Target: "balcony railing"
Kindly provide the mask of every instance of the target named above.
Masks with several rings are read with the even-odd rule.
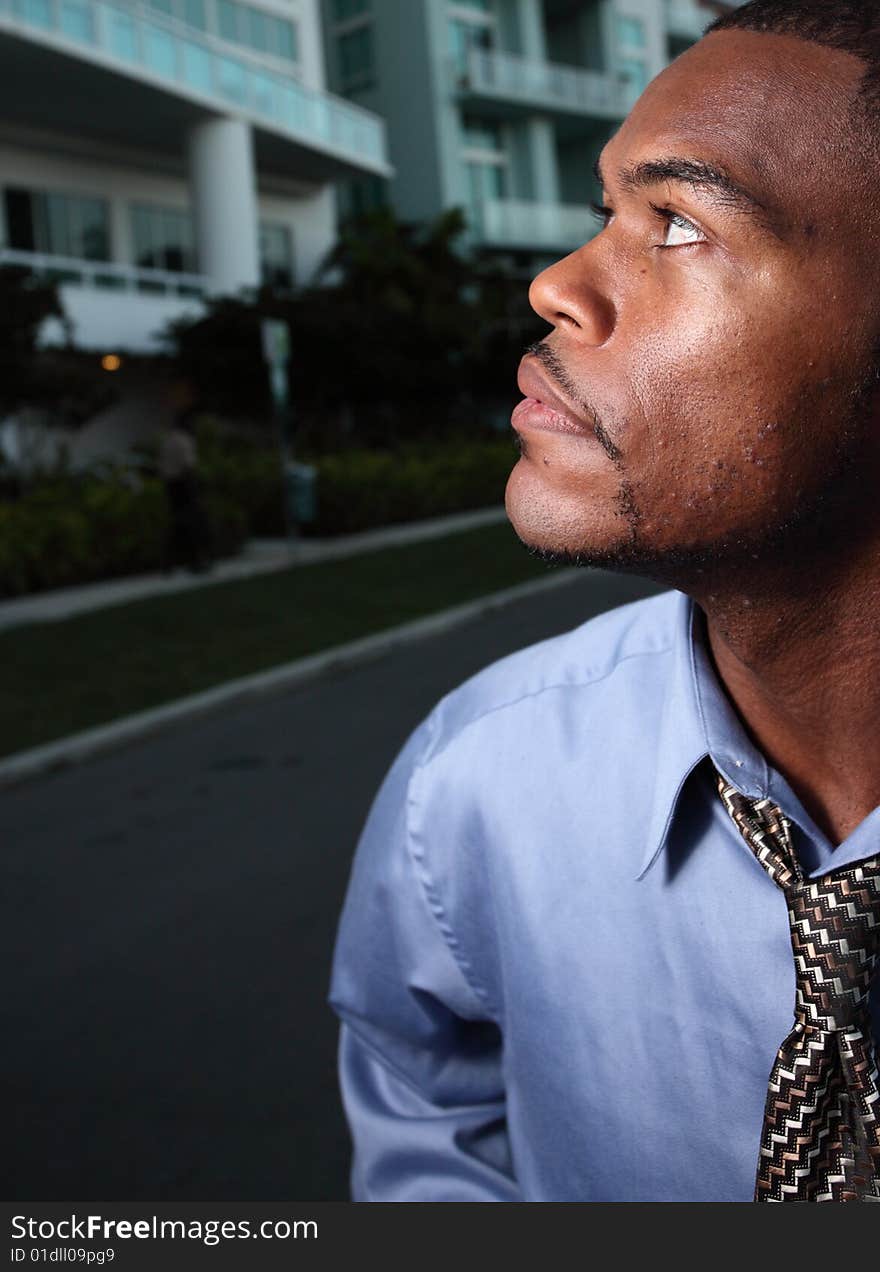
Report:
[[[509,53],[472,49],[468,55],[467,69],[464,75],[458,69],[456,82],[460,90],[552,110],[614,117],[624,112],[621,88],[611,75],[583,70],[547,61],[533,60]]]
[[[243,110],[272,125],[275,130],[343,156],[363,167],[387,172],[387,151],[384,120],[335,96],[305,87],[292,77],[274,71],[259,58],[132,0],[0,0],[0,27],[96,62],[209,102],[214,108]]]
[[[514,199],[485,200],[473,213],[473,226],[476,239],[488,245],[520,249],[573,250],[590,240],[598,230],[598,223],[587,206],[556,204]]]
[[[26,251],[0,247],[0,265],[21,265],[38,276],[60,284],[70,284],[106,291],[136,292],[142,294],[199,298],[208,290],[208,280],[201,275],[139,267],[125,264],[87,260]]]

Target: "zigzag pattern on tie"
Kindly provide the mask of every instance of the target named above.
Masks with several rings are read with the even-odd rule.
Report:
[[[796,974],[795,1027],[779,1048],[769,1079],[754,1196],[755,1201],[880,1201],[880,1080],[868,1012],[868,997],[880,956],[880,856],[833,871],[816,880],[804,880],[791,838],[790,823],[770,800],[752,801],[718,775],[718,789],[726,809],[760,864],[786,895]]]
[[[823,1033],[798,1023],[779,1049],[769,1080],[754,1198],[756,1202],[880,1200],[880,1128],[877,1116],[880,1081],[868,1041],[861,1029]]]

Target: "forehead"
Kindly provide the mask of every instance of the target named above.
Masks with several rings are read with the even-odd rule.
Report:
[[[866,66],[853,55],[793,37],[742,31],[722,31],[706,37],[671,64],[649,85],[605,150],[602,165],[608,172],[619,165],[663,152],[684,153],[720,162],[759,195],[795,214],[811,214],[828,203],[830,179],[837,184],[846,169],[854,176],[858,169],[858,146],[848,114]]]

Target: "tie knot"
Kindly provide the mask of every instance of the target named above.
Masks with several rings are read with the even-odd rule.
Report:
[[[880,954],[880,856],[787,889],[786,894],[797,979],[795,1016],[804,1026],[825,1031],[835,1031],[864,1025],[867,1016],[868,997]]]
[[[866,1021],[869,993],[880,955],[880,856],[835,870],[813,880],[805,880],[792,841],[789,821],[770,799],[755,801],[745,796],[718,774],[718,788],[723,804],[756,858],[786,896],[796,972],[796,1019],[809,1028],[827,1032],[862,1026]]]

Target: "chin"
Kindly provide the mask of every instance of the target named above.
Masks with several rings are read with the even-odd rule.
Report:
[[[615,485],[614,491],[596,490],[592,497],[586,497],[582,489],[573,494],[566,486],[552,485],[535,474],[534,468],[519,462],[510,473],[505,493],[505,508],[514,531],[526,547],[538,555],[571,559],[575,557],[608,557],[632,542],[632,532],[621,504],[619,488]]]

